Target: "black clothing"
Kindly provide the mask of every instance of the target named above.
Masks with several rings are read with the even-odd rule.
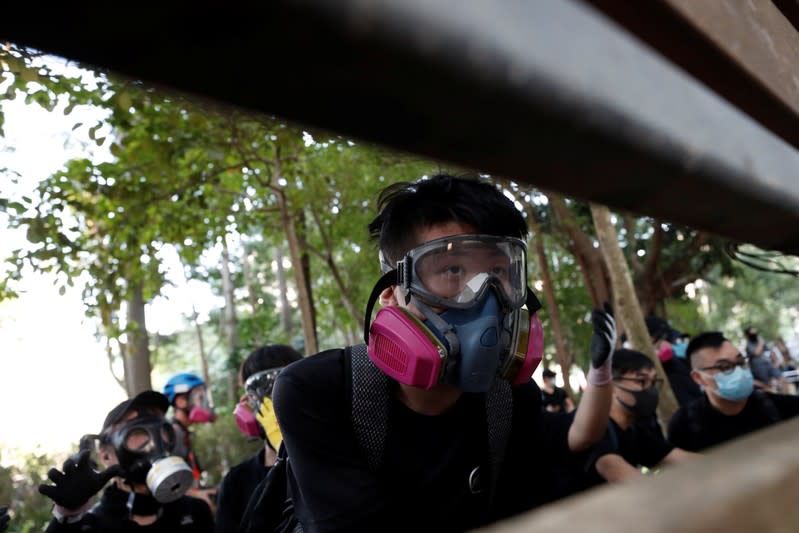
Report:
[[[557,407],[550,412],[567,413],[566,399],[568,398],[566,391],[553,385],[553,392],[550,393],[543,389],[541,389],[542,393],[542,407],[545,409],[550,406]]]
[[[130,494],[111,484],[104,492],[99,503],[96,505],[77,522],[70,524],[62,524],[52,519],[45,533],[114,533],[131,532],[154,533],[211,533],[213,529],[213,518],[207,504],[201,500],[187,496],[163,505],[160,517],[152,525],[142,526],[126,518],[128,513],[126,505]]]
[[[699,387],[691,377],[689,364],[684,359],[675,357],[662,363],[663,368],[679,406],[683,406],[702,398],[703,394]]]
[[[606,483],[604,478],[598,473],[595,467],[596,463],[604,454],[619,454],[626,462],[635,467],[644,466],[650,468],[657,466],[674,448],[666,440],[655,415],[648,417],[634,421],[628,429],[621,428],[614,420],[610,419],[608,426],[608,433],[604,439],[592,447],[583,457],[582,462],[572,462],[568,471],[562,474],[568,478],[568,490],[573,493]]]
[[[530,508],[541,502],[552,471],[543,468],[545,462],[557,456],[568,454],[567,433],[562,427],[545,423],[541,415],[541,392],[534,383],[513,388],[513,423],[496,492],[489,502],[488,442],[486,426],[485,394],[463,393],[449,412],[436,416],[426,416],[412,411],[392,395],[384,455],[378,473],[372,473],[361,451],[352,425],[351,382],[344,349],[326,351],[294,363],[282,371],[275,385],[273,399],[289,459],[289,486],[296,514],[305,532],[328,531],[410,531],[414,530],[457,531],[473,528]]]
[[[677,410],[669,422],[668,431],[669,440],[672,445],[690,451],[700,451],[757,430],[799,414],[799,396],[782,395],[755,391],[749,397],[743,410],[736,415],[729,416],[721,413],[712,406],[706,396],[700,400]]]
[[[230,469],[220,484],[217,505],[216,523],[215,530],[219,533],[233,532],[237,531],[250,497],[258,485],[266,476],[270,468],[264,465],[265,450],[261,449],[258,453]]]

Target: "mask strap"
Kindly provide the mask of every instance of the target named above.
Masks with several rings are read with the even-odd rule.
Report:
[[[371,322],[372,311],[377,300],[381,292],[390,287],[397,284],[397,270],[394,269],[387,272],[380,277],[373,289],[368,300],[364,321],[364,343],[368,345],[369,329]]]
[[[416,308],[421,312],[444,337],[448,344],[448,351],[450,356],[457,354],[460,350],[459,342],[453,326],[444,320],[428,306],[411,294],[411,301]]]

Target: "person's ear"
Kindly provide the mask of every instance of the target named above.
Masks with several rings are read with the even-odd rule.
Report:
[[[110,466],[117,463],[115,455],[111,449],[106,446],[99,448],[98,455],[100,459],[106,467]]]
[[[402,290],[396,285],[392,285],[381,292],[379,298],[380,305],[383,307],[393,306],[397,306],[400,304],[398,302],[401,295]]]
[[[696,370],[691,370],[690,375],[694,382],[701,387],[705,387],[707,382],[706,378],[699,372]]]

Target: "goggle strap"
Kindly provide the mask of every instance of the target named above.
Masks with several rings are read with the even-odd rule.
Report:
[[[531,289],[527,287],[526,305],[529,313],[532,315],[542,308],[542,305]]]
[[[398,272],[396,268],[387,272],[380,277],[373,289],[369,297],[365,314],[363,327],[364,329],[364,341],[368,346],[369,336],[369,330],[371,322],[372,311],[379,296],[385,289],[397,284]]]

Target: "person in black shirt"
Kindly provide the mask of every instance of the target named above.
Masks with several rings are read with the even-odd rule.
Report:
[[[669,422],[668,436],[671,443],[687,450],[700,451],[768,426],[799,414],[799,397],[755,391],[753,387],[754,380],[747,360],[734,345],[719,332],[705,332],[692,339],[687,350],[692,367],[691,377],[704,389],[704,397],[688,406],[680,407]]]
[[[282,368],[302,358],[300,354],[290,346],[273,344],[261,347],[251,352],[241,365],[239,373],[239,380],[245,391],[234,412],[238,427],[246,437],[263,439],[264,447],[253,456],[230,469],[220,484],[216,517],[216,532],[221,533],[237,531],[251,496],[275,463],[277,451],[282,443],[282,437],[274,415],[271,398],[274,381]]]
[[[542,394],[542,406],[546,411],[556,413],[564,413],[572,411],[575,405],[564,389],[558,387],[553,383],[557,374],[548,368],[542,372],[543,381]]]
[[[586,391],[572,423],[561,430],[544,421],[540,391],[530,377],[541,356],[542,338],[535,313],[540,307],[526,284],[526,221],[511,201],[487,181],[440,175],[414,182],[390,185],[378,198],[379,215],[370,225],[371,235],[377,239],[384,275],[372,292],[365,319],[368,330],[366,366],[355,349],[326,351],[295,363],[280,373],[274,389],[274,404],[288,454],[288,478],[296,515],[305,532],[348,531],[464,531],[531,508],[545,500],[545,488],[552,479],[551,458],[587,448],[604,435],[610,398],[611,357],[615,340],[615,324],[609,312],[593,311],[592,365]],[[364,447],[352,413],[356,405],[376,399],[372,413],[378,428],[368,435],[383,445],[377,458]],[[489,430],[497,421],[492,413],[509,422],[506,443],[497,441]],[[368,387],[354,386],[347,376],[368,373]],[[502,397],[505,408],[492,411],[490,399]],[[378,296],[382,307],[373,321],[370,310]]]
[[[694,454],[672,446],[666,440],[655,413],[663,380],[657,376],[653,362],[645,354],[632,350],[622,349],[614,352],[613,365],[614,400],[611,406],[608,437],[593,447],[584,463],[573,464],[571,474],[578,480],[574,482],[581,490],[607,482],[619,482],[642,476],[641,466],[652,469],[681,463],[692,458]],[[576,467],[585,467],[585,476]]]
[[[39,485],[39,492],[54,500],[53,517],[47,529],[48,533],[82,532],[87,533],[112,533],[134,531],[145,533],[211,533],[213,529],[213,516],[207,504],[201,500],[184,495],[192,482],[191,468],[181,458],[171,454],[175,444],[175,436],[165,416],[169,403],[167,397],[155,391],[144,391],[132,399],[124,401],[108,413],[99,436],[99,457],[108,469],[97,473],[91,465],[90,450],[83,450],[78,456],[67,460],[62,470],[51,469],[47,476],[54,483]],[[99,502],[90,508],[92,498],[113,477],[113,482],[105,489]],[[154,476],[149,476],[151,470],[159,472]]]

